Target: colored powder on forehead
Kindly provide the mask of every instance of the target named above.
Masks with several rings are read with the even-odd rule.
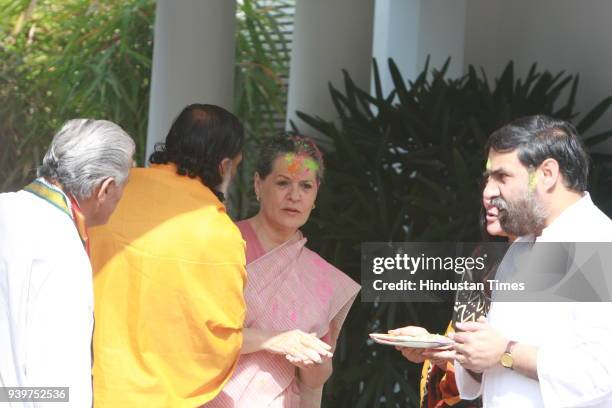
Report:
[[[293,153],[287,153],[284,157],[287,163],[289,172],[292,176],[296,176],[301,173],[311,171],[315,172],[318,171],[319,167],[318,163],[310,157],[303,155],[297,155]]]
[[[487,159],[485,168],[486,168],[487,171],[490,171],[491,169],[491,163],[490,159]]]
[[[288,165],[291,165],[293,162],[296,156],[294,153],[286,153],[284,157]]]
[[[288,165],[288,170],[291,175],[294,176],[301,172],[302,167],[303,157],[298,156],[293,153],[288,153],[285,155],[285,159]]]
[[[318,171],[319,167],[318,163],[314,160],[311,158],[306,158],[304,161],[304,166],[308,169],[313,171],[314,172]]]
[[[301,164],[297,161],[295,161],[288,165],[288,169],[289,173],[293,176],[296,176],[299,172],[300,174],[300,169],[302,168]]]

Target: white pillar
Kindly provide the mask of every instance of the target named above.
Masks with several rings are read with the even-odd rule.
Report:
[[[388,68],[388,58],[393,58],[405,80],[414,80],[424,67],[426,59],[430,55],[430,68],[440,68],[449,56],[451,63],[447,75],[452,78],[463,76],[464,65],[466,0],[376,0],[373,53],[378,63],[383,90],[387,94],[394,88]]]
[[[186,105],[193,103],[206,103],[218,105],[230,110],[233,106],[236,4],[235,0],[158,0],[156,7],[151,93],[147,139],[147,160],[156,143],[164,140],[173,120]]]
[[[420,70],[417,66],[419,59],[419,39],[421,0],[376,0],[374,26],[373,56],[376,58],[384,94],[388,95],[394,88],[388,66],[388,59],[392,57],[404,78],[414,79]],[[371,88],[374,92],[374,83]]]
[[[296,7],[288,92],[287,125],[289,129],[289,120],[293,120],[304,133],[314,135],[313,131],[296,117],[296,110],[302,111],[310,115],[316,115],[328,120],[333,120],[337,115],[332,103],[327,84],[331,81],[336,88],[343,89],[342,69],[346,69],[358,86],[369,89],[372,51],[372,36],[374,0],[298,0]]]
[[[466,0],[421,0],[419,40],[419,54],[417,66],[419,72],[423,69],[427,56],[431,55],[430,68],[440,68],[449,56],[451,58],[451,64],[447,73],[450,78],[456,78],[462,76],[464,71],[466,7]]]

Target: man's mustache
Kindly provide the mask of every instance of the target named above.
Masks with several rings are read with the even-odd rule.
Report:
[[[508,209],[508,203],[501,197],[496,197],[490,200],[490,204],[498,209],[500,212],[509,210]]]

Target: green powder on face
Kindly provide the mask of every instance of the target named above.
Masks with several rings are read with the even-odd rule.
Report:
[[[528,184],[529,188],[531,191],[535,190],[537,182],[537,176],[535,171],[533,171],[529,173],[529,180]]]
[[[304,161],[304,166],[308,169],[314,172],[318,171],[319,167],[318,163],[311,158],[306,158]]]

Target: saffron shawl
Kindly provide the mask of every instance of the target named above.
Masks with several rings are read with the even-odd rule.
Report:
[[[247,283],[245,294],[247,308],[246,327],[272,331],[285,331],[296,329],[315,334],[322,339],[330,332],[330,327],[340,328],[360,288],[353,280],[312,251],[305,247],[306,239],[302,238],[298,241],[288,242],[247,264]],[[241,356],[233,376],[219,395],[205,407],[231,408],[238,407],[299,407],[299,390],[296,380],[296,367],[287,361],[284,356],[261,351]],[[257,245],[254,234],[245,233],[245,224],[239,223],[248,247]]]
[[[210,189],[204,186],[200,180],[178,175],[175,165],[154,165],[148,168],[131,169],[130,180],[114,214],[106,225],[93,228],[91,232],[96,321],[94,333],[94,407],[125,407],[170,408],[197,407],[213,399],[229,379],[239,357],[246,307],[243,295],[246,277],[244,243],[239,230],[227,215],[224,206]]]

